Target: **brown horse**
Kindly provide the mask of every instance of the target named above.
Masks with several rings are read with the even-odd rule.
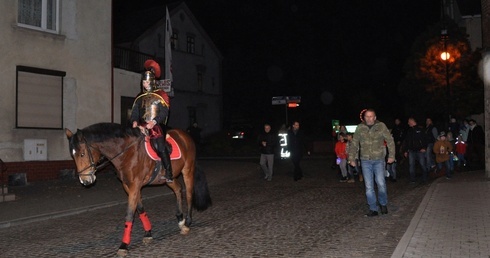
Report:
[[[151,225],[142,203],[141,188],[149,184],[164,184],[165,180],[161,180],[158,162],[150,158],[145,149],[145,135],[137,128],[131,128],[112,123],[99,123],[87,127],[73,134],[69,129],[65,129],[69,142],[70,153],[76,164],[78,175],[81,183],[86,186],[95,183],[97,169],[106,164],[100,164],[103,158],[112,163],[117,171],[117,176],[121,181],[124,189],[128,195],[128,205],[125,220],[125,228],[122,241],[118,251],[119,256],[127,255],[131,237],[131,231],[136,210],[142,222],[145,232],[143,242],[147,243],[152,240]],[[192,221],[192,207],[201,212],[211,205],[211,201],[205,176],[201,169],[196,168],[195,145],[192,139],[185,131],[178,129],[172,129],[167,132],[176,142],[181,153],[180,158],[172,160],[173,173],[174,181],[166,184],[174,191],[177,202],[177,220],[182,234],[187,234]],[[183,186],[177,179],[182,173],[185,190],[185,195],[187,207],[187,212],[184,219],[183,208]]]

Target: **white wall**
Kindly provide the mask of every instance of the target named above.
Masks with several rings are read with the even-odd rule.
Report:
[[[16,26],[17,1],[13,0],[0,1],[0,30],[2,35],[0,39],[0,89],[1,93],[0,98],[0,143],[0,157],[4,162],[23,161],[23,140],[27,138],[36,138],[47,139],[48,153],[48,160],[66,160],[71,158],[68,152],[68,146],[64,130],[22,129],[15,129],[16,87],[16,66],[20,65],[67,72],[64,81],[64,112],[63,116],[64,126],[70,129],[82,128],[94,123],[104,121],[110,121],[111,113],[111,1],[87,0],[82,1],[72,0],[61,0],[60,23],[61,31],[59,35],[50,34]]]

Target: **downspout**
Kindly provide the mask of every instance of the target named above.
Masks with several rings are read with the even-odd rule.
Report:
[[[113,0],[111,0],[111,19],[110,38],[110,64],[111,62],[110,68],[110,72],[111,80],[110,78],[111,84],[111,121],[113,124],[114,120],[114,60],[113,55],[114,57],[113,38],[114,19],[113,16]]]

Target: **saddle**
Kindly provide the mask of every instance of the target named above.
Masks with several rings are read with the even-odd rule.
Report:
[[[144,145],[147,153],[150,158],[156,161],[156,164],[154,169],[151,173],[150,179],[147,185],[156,184],[162,184],[166,181],[160,173],[162,172],[162,163],[160,158],[156,152],[153,148],[150,140],[151,136],[145,136],[145,141]],[[180,148],[176,142],[171,136],[167,134],[166,137],[166,147],[170,153],[170,159],[173,160],[180,159],[182,154]]]
[[[182,154],[180,148],[176,142],[171,136],[167,134],[166,137],[167,148],[169,148],[170,156],[170,160],[180,159]],[[156,152],[153,148],[150,142],[150,136],[145,136],[145,148],[147,153],[150,158],[156,161],[160,161],[160,158]]]

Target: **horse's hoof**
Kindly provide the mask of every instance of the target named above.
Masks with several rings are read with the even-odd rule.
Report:
[[[119,249],[117,253],[117,256],[120,257],[124,257],[128,255],[128,250],[126,249]]]
[[[181,227],[181,231],[179,232],[183,235],[187,235],[190,231],[190,228],[184,225],[184,226]]]
[[[143,244],[145,244],[146,245],[151,243],[153,239],[152,237],[144,237],[143,240]]]
[[[180,228],[181,230],[184,226],[185,228],[185,219],[184,219],[178,222],[179,229]]]

